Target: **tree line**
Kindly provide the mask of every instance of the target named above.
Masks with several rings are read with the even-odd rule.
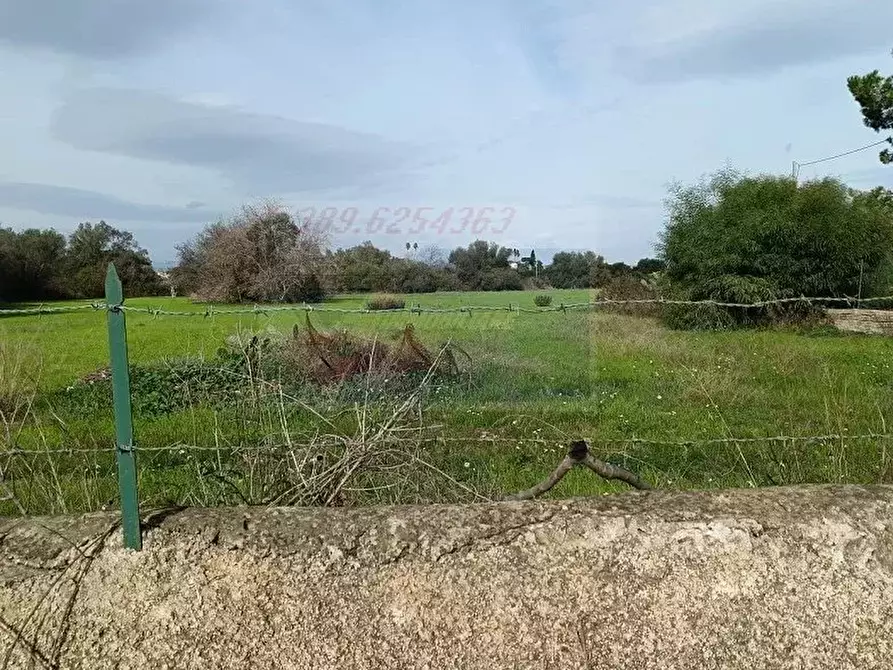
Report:
[[[448,252],[434,245],[421,249],[408,245],[406,258],[398,256],[367,242],[348,248],[329,249],[328,241],[308,222],[300,222],[282,208],[267,204],[247,207],[230,220],[210,224],[193,238],[177,247],[178,264],[164,277],[153,269],[148,252],[139,246],[131,233],[119,230],[102,221],[97,224],[83,223],[67,237],[54,230],[0,230],[0,302],[8,303],[40,300],[102,297],[107,263],[114,261],[128,296],[165,295],[171,292],[210,302],[318,302],[330,294],[379,292],[410,293],[470,290],[494,291],[533,288],[596,288],[619,276],[645,277],[663,266],[658,259],[644,259],[633,267],[621,262],[610,264],[593,252],[559,252],[545,267],[532,249],[528,254],[481,239]]]
[[[108,263],[114,262],[130,296],[157,295],[164,291],[163,279],[154,271],[148,252],[139,246],[130,232],[118,230],[102,220],[98,224],[82,223],[68,237],[52,229],[43,230],[27,229],[18,232],[7,228],[0,228],[0,302],[8,302],[99,297],[104,294],[104,280]]]
[[[656,271],[663,265],[658,259],[644,259],[634,267],[621,263],[609,264],[592,252],[560,252],[546,267],[536,257],[535,249],[525,256],[517,250],[480,239],[448,252],[433,245],[423,248],[407,243],[405,258],[367,242],[348,248],[330,249],[327,239],[309,222],[296,221],[286,210],[272,205],[246,208],[230,221],[209,226],[193,239],[178,247],[179,262],[169,275],[176,293],[192,295],[201,300],[228,302],[274,302],[319,301],[327,294],[380,292],[403,293],[425,293],[439,291],[498,291],[553,286],[557,288],[585,288],[601,286],[615,276]]]
[[[6,302],[102,297],[106,265],[114,260],[128,296],[167,294],[169,290],[204,301],[264,303],[318,301],[331,294],[381,292],[408,293],[466,290],[488,291],[555,288],[601,288],[621,279],[649,285],[661,295],[681,299],[747,303],[806,295],[816,297],[871,297],[893,293],[893,192],[882,188],[859,192],[832,178],[799,183],[795,178],[769,175],[747,176],[726,169],[696,184],[672,187],[668,201],[668,216],[657,246],[657,258],[643,258],[636,264],[610,263],[594,252],[561,251],[545,266],[531,249],[528,254],[481,239],[448,252],[435,247],[410,247],[403,258],[368,243],[332,250],[327,239],[311,226],[272,204],[247,208],[229,220],[212,224],[178,248],[178,264],[164,279],[154,271],[148,254],[130,234],[104,223],[83,223],[67,238],[54,230],[0,230],[0,298]]]

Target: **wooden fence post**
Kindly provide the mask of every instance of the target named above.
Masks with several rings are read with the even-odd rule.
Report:
[[[126,331],[125,314],[121,307],[124,301],[122,285],[113,263],[109,263],[106,277],[105,288],[108,316],[108,329],[116,440],[116,454],[123,534],[125,547],[139,551],[142,545],[141,540],[135,447],[133,443],[132,417]]]

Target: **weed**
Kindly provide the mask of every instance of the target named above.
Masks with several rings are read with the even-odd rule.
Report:
[[[375,311],[388,310],[401,310],[405,308],[405,300],[396,296],[388,295],[379,295],[373,297],[366,302],[366,309]]]
[[[547,307],[551,305],[553,300],[551,295],[537,295],[534,299],[534,304],[539,307]]]

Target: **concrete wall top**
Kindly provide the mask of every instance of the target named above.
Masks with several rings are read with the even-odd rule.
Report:
[[[350,509],[246,508],[166,511],[147,516],[143,552],[122,550],[115,514],[0,520],[0,655],[11,668],[428,668],[432,669],[551,668],[893,668],[893,487],[841,486],[681,493],[652,492],[563,501]]]

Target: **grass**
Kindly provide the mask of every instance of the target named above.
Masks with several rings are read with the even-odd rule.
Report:
[[[449,339],[461,346],[474,361],[468,378],[455,382],[432,380],[409,411],[397,412],[406,398],[380,379],[370,379],[353,395],[307,390],[295,396],[244,399],[228,406],[195,405],[169,413],[134,412],[136,441],[144,449],[194,445],[221,450],[145,452],[140,460],[141,496],[148,503],[269,502],[284,489],[307,491],[307,460],[345,464],[348,453],[364,453],[364,468],[337,492],[343,504],[468,499],[478,495],[496,497],[529,487],[556,465],[569,439],[588,437],[598,455],[633,469],[659,487],[697,488],[795,483],[893,481],[885,439],[698,444],[706,439],[885,434],[893,414],[893,339],[828,331],[784,329],[701,333],[669,331],[653,319],[604,313],[494,313],[466,314],[311,314],[316,328],[342,327],[381,338],[413,322],[417,336],[432,349]],[[64,449],[111,446],[114,434],[109,400],[100,394],[89,407],[64,400],[74,379],[105,365],[108,357],[104,315],[90,312],[0,318],[0,341],[39,360],[40,386],[32,418],[7,431],[6,443],[45,450],[53,457],[8,457],[4,471],[10,513],[15,503],[27,511],[78,511],[116,503],[113,458],[64,453]],[[289,332],[303,314],[173,317],[130,313],[127,318],[131,362],[141,365],[183,357],[209,357],[235,332]],[[433,294],[405,296],[407,306],[534,305],[530,292]],[[398,412],[400,420],[385,431],[390,435],[418,425],[442,427],[424,432],[437,439],[412,438],[369,454],[366,439]],[[618,490],[622,487],[575,470],[550,495],[586,495]],[[203,314],[206,308],[183,299],[131,299],[128,304]],[[589,301],[589,291],[551,291],[553,304]],[[342,296],[328,303],[333,307],[363,309],[369,296]],[[342,437],[334,453],[322,435]],[[257,445],[281,450],[264,457]]]

